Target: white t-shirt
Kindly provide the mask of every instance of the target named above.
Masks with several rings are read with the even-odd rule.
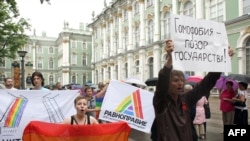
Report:
[[[241,96],[242,95],[244,95],[245,99],[246,99],[245,104],[246,102],[246,106],[245,107],[235,106],[235,108],[244,110],[247,109],[248,106],[247,105],[248,101],[247,103],[248,95],[247,90],[241,91],[242,90],[238,90],[238,94]]]

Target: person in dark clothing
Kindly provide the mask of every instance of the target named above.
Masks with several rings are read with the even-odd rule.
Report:
[[[157,131],[158,133],[157,138],[158,136],[158,141],[193,141],[192,121],[190,114],[190,110],[197,102],[202,96],[208,96],[210,91],[214,86],[217,80],[220,76],[222,72],[210,72],[206,75],[202,81],[195,86],[193,90],[183,93],[184,86],[185,82],[185,78],[183,72],[178,70],[172,70],[172,53],[174,49],[172,40],[167,40],[165,50],[167,53],[167,60],[163,68],[159,72],[157,85],[153,100],[153,104],[155,111]]]

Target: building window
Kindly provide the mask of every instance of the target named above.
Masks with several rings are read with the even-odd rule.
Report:
[[[74,52],[71,57],[71,64],[75,64],[76,66],[77,62],[77,56]]]
[[[4,58],[0,58],[0,67],[5,67],[5,59]]]
[[[186,3],[184,7],[183,14],[183,15],[187,16],[194,17],[194,16],[193,12],[194,14],[192,2],[190,1]]]
[[[164,24],[163,22],[164,30],[164,39],[166,39],[170,37],[170,13],[168,12],[167,11],[164,15]]]
[[[87,65],[87,57],[85,53],[84,53],[82,57],[82,64],[83,66]]]
[[[49,53],[52,54],[54,53],[53,47],[49,47]]]
[[[115,18],[115,28],[118,29],[119,21],[119,17],[117,15]]]
[[[139,46],[140,36],[140,32],[139,27],[136,27],[135,30],[135,39],[134,37],[135,41],[135,47],[138,48]]]
[[[107,54],[109,58],[111,54],[111,52],[110,48],[111,48],[110,44],[110,40],[108,40],[107,43]]]
[[[194,76],[195,74],[195,72],[191,71],[185,71],[185,75],[190,76]]]
[[[42,53],[42,47],[40,46],[38,46],[37,51],[37,53]]]
[[[128,64],[126,62],[124,65],[124,70],[125,76],[124,74],[125,78],[128,78]]]
[[[246,43],[246,66],[245,64],[246,68],[246,74],[249,75],[250,75],[250,39],[249,37]]]
[[[124,21],[128,20],[128,13],[125,9],[124,12]]]
[[[54,81],[54,79],[53,75],[50,75],[49,78],[49,84],[52,85],[53,85]]]
[[[119,43],[118,36],[116,36],[114,42],[115,50],[115,54],[119,53],[118,52],[119,47]]]
[[[52,69],[53,69],[53,63],[54,65],[52,57],[49,61],[49,68]]]
[[[71,80],[73,84],[76,84],[76,77],[74,73]]]
[[[209,12],[210,16],[210,20],[213,20],[218,22],[222,22],[224,19],[224,11],[223,4],[223,0],[210,0],[210,8],[209,6],[210,10],[210,14]]]
[[[154,27],[153,22],[151,19],[148,23],[148,41],[149,45],[151,43],[153,43],[153,34],[154,32],[153,25]]]
[[[135,71],[137,75],[139,72],[139,68],[140,68],[139,64],[139,60],[136,60],[135,65]]]
[[[81,84],[85,85],[87,80],[85,72],[82,77],[83,83]]]
[[[101,77],[102,75],[102,82],[104,79],[104,74],[105,76],[104,72],[104,69],[101,69],[101,75],[102,73]]]
[[[128,43],[128,32],[124,33],[124,51],[127,51]]]
[[[108,79],[111,79],[111,67],[108,67],[108,74],[107,72],[108,76]]]
[[[153,4],[153,0],[147,0],[147,7],[154,5]]]
[[[148,61],[149,67],[149,78],[153,78],[153,57],[150,57]]]
[[[83,42],[83,50],[86,50],[87,46],[86,47],[86,42]]]
[[[94,71],[96,72],[95,77],[96,75],[96,82],[98,83],[99,82],[98,75],[98,73],[99,75],[98,70]]]
[[[42,62],[40,61],[38,61],[37,67],[40,69],[42,69]]]
[[[247,14],[250,13],[250,1],[248,0],[243,0],[243,14]]]
[[[5,76],[6,75],[2,74],[0,76],[0,82],[4,82]]]
[[[116,65],[115,68],[116,78],[114,78],[118,80],[118,65]]]
[[[137,2],[135,2],[134,7],[134,15],[135,15],[139,13],[139,3]]]

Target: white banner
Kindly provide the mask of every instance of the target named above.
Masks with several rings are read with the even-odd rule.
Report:
[[[153,105],[152,103],[153,99],[153,93],[130,85],[116,80],[111,80],[110,83],[106,93],[103,101],[99,118],[106,121],[114,122],[119,121],[123,121],[127,122],[130,126],[130,127],[143,132],[150,133],[150,131],[155,115]]]
[[[191,17],[176,15],[171,13],[171,24],[170,28],[171,32],[171,38],[174,42],[175,48],[173,55],[173,59],[174,69],[177,69],[185,71],[192,71],[209,72],[207,71],[216,72],[231,72],[231,59],[228,53],[228,40],[226,31],[224,23],[222,23],[200,19],[195,19]]]
[[[53,123],[60,123],[66,118],[76,113],[74,106],[74,100],[77,95],[79,95],[78,90],[65,90],[57,91],[23,90],[0,90],[0,132],[0,137],[1,141],[21,141],[23,132],[24,129],[29,122],[33,120],[42,121]]]

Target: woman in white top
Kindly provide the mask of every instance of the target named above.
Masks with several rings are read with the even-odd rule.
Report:
[[[239,82],[238,85],[239,83],[238,95],[235,97],[233,99],[234,102],[245,102],[245,105],[241,106],[235,106],[235,113],[234,120],[234,124],[239,125],[248,125],[248,118],[247,101],[248,94],[247,92],[248,84],[244,82]]]

